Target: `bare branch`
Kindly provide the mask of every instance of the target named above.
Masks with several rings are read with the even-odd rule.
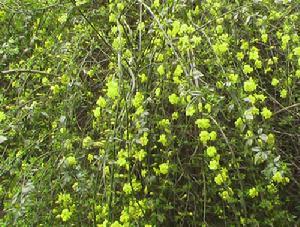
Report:
[[[36,74],[51,75],[55,75],[55,74],[43,71],[38,70],[22,69],[11,69],[13,70],[8,70],[0,71],[0,74],[5,74],[3,75],[7,74],[22,73],[29,73]]]

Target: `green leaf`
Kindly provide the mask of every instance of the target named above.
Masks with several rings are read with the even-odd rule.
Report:
[[[0,144],[6,141],[7,139],[7,137],[0,135]]]

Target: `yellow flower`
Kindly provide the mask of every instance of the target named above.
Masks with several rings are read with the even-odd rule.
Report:
[[[201,131],[199,135],[200,141],[204,144],[208,143],[206,142],[210,140],[210,135],[208,131]]]
[[[243,50],[247,50],[249,47],[249,43],[248,42],[243,40],[242,42],[241,49]]]
[[[258,115],[259,113],[259,109],[257,107],[253,106],[254,107],[250,108],[252,114],[254,115]]]
[[[255,61],[255,65],[258,69],[262,68],[262,61],[258,60]]]
[[[217,55],[221,55],[225,53],[228,49],[228,45],[229,47],[228,43],[224,42],[220,43],[218,43],[213,45],[213,49]]]
[[[123,190],[125,193],[126,194],[130,194],[132,192],[132,188],[130,184],[131,183],[125,183],[123,186]]]
[[[179,117],[179,113],[178,112],[174,112],[173,114],[172,112],[172,120],[177,120]]]
[[[68,209],[63,209],[61,215],[60,216],[64,222],[68,221],[70,218],[72,214],[72,212]]]
[[[248,195],[252,198],[257,197],[258,196],[258,192],[256,188],[254,187],[250,189],[249,188]]]
[[[272,78],[271,85],[273,86],[277,86],[279,84],[279,80],[276,78]]]
[[[244,90],[247,92],[251,92],[255,90],[256,90],[257,85],[256,84],[252,77],[250,77],[249,80],[245,81],[244,84]]]
[[[164,163],[159,165],[159,169],[160,173],[165,175],[168,174],[169,170],[169,164],[168,163]]]
[[[157,8],[161,5],[160,4],[159,0],[154,0],[153,4],[151,5],[155,8]]]
[[[170,125],[170,123],[169,119],[161,119],[163,120],[159,121],[158,125],[165,129],[166,127],[167,129]]]
[[[273,194],[277,193],[278,190],[277,190],[276,186],[272,183],[268,185],[267,184],[267,189],[269,193]]]
[[[267,142],[269,145],[273,145],[275,142],[275,138],[274,134],[270,133],[271,134],[268,134],[267,138]]]
[[[177,65],[175,71],[174,72],[174,76],[177,77],[181,76],[182,72],[183,74],[183,70],[181,66],[182,65]]]
[[[251,104],[255,104],[256,100],[255,96],[251,95],[250,95],[246,98],[248,98],[251,103]]]
[[[206,109],[209,114],[211,111],[211,106],[208,102],[207,104],[205,104],[204,108]]]
[[[132,101],[133,106],[136,108],[138,108],[141,104],[142,106],[142,104],[144,100],[144,96],[141,92],[137,92],[135,96]]]
[[[106,87],[107,85],[107,96],[113,99],[119,96],[119,93],[118,82],[114,80],[110,80],[112,81],[108,81]]]
[[[245,74],[249,74],[249,73],[253,72],[253,68],[249,65],[246,64],[245,66],[244,64],[243,71]]]
[[[165,134],[161,134],[159,139],[158,142],[160,142],[163,146],[167,146],[167,139]]]
[[[261,114],[265,119],[269,119],[272,115],[272,112],[267,108],[265,106],[261,112]]]
[[[195,123],[197,124],[198,128],[205,129],[209,128],[210,126],[210,120],[208,119],[203,118],[201,119],[197,119]]]
[[[158,97],[159,97],[161,93],[161,89],[160,88],[156,88],[155,92],[155,96]]]
[[[147,145],[149,140],[148,139],[148,133],[146,132],[144,132],[142,137],[139,139],[140,143],[142,146],[146,146]]]
[[[210,157],[214,157],[217,152],[217,149],[213,146],[209,146],[206,151],[207,155]]]
[[[266,43],[268,39],[268,34],[265,33],[261,35],[262,42]]]
[[[235,127],[239,128],[243,128],[242,127],[244,124],[242,118],[239,117],[235,122]]]
[[[222,174],[218,174],[214,179],[214,180],[217,185],[221,185],[223,183],[223,179]]]
[[[244,54],[242,52],[238,52],[236,55],[237,59],[240,61],[244,58]]]
[[[273,175],[272,179],[273,181],[279,183],[283,182],[283,178],[284,179],[279,171],[278,171]]]
[[[92,146],[93,145],[93,141],[91,137],[89,136],[88,136],[84,138],[82,144],[83,148],[88,148]]]
[[[160,65],[157,69],[158,74],[161,76],[165,74],[165,70],[163,65]]]
[[[198,108],[199,112],[202,112],[203,106],[204,105],[200,102],[199,104],[198,102]]]
[[[286,89],[282,89],[280,92],[280,97],[282,98],[286,98],[287,96],[287,90]]]
[[[233,190],[229,187],[227,190],[223,191],[220,193],[219,194],[224,201],[230,201],[231,196],[234,194]]]
[[[231,74],[228,75],[228,79],[233,83],[237,83],[238,79],[238,75],[236,74],[231,73]]]
[[[94,159],[94,155],[92,154],[88,154],[87,160],[90,162]]]
[[[95,107],[97,108],[93,110],[93,114],[95,118],[100,118],[101,114],[101,112],[100,107]]]
[[[121,227],[124,225],[121,224],[117,221],[116,221],[110,225],[112,226],[110,227]]]
[[[174,105],[178,103],[179,101],[179,97],[175,94],[174,93],[172,94],[168,97],[170,103]]]
[[[252,60],[258,60],[259,59],[259,55],[258,50],[256,47],[252,47],[250,52],[249,53],[249,59]]]
[[[72,166],[77,164],[76,158],[73,156],[69,156],[69,158],[68,156],[66,160],[69,166]]]
[[[210,139],[211,141],[215,141],[217,137],[217,133],[214,131],[213,131],[209,133]]]
[[[134,158],[140,161],[142,161],[145,157],[147,154],[147,152],[143,149],[142,149],[138,151],[134,154]]]
[[[60,86],[58,85],[53,85],[53,87],[52,85],[50,89],[52,90],[52,91],[54,95],[59,94],[60,90]]]
[[[193,116],[196,111],[193,105],[191,105],[187,107],[186,112],[186,116]]]
[[[209,165],[209,169],[214,170],[218,169],[219,165],[219,161],[217,160],[211,160]]]
[[[97,101],[98,102],[96,102],[99,107],[104,108],[106,105],[106,100],[101,96],[100,96]]]
[[[254,94],[255,98],[258,100],[262,101],[263,102],[266,98],[266,96],[262,94]]]
[[[148,77],[143,73],[144,74],[139,75],[140,80],[141,78],[141,83],[144,83],[148,81]]]
[[[300,47],[296,47],[298,48],[293,49],[293,51],[296,56],[300,56]]]
[[[67,206],[68,204],[68,203],[72,202],[72,199],[70,194],[69,193],[63,194],[65,193],[61,193],[58,195],[58,199],[57,199],[56,203],[61,204],[64,206]]]

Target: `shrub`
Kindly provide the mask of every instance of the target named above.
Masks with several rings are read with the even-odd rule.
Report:
[[[296,0],[199,1],[149,0],[125,1],[117,0],[23,1],[18,4],[14,1],[4,0],[0,9],[1,56],[0,135],[1,158],[0,219],[4,226],[50,225],[55,226],[215,226],[231,225],[267,226],[298,225],[300,212],[299,195],[299,133],[300,129],[299,106],[300,59],[299,16],[300,6]]]

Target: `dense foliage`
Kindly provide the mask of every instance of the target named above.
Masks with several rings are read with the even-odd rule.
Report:
[[[0,0],[0,156],[0,225],[5,226],[233,226],[300,226],[300,102],[300,4],[298,0],[111,0]]]

